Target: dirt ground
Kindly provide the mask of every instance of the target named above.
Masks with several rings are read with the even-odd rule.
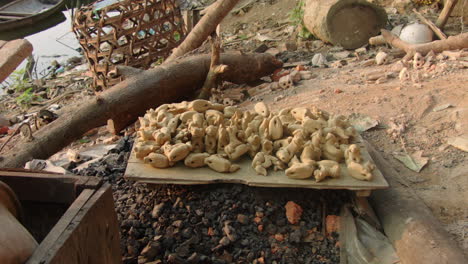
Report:
[[[347,115],[354,113],[365,114],[379,121],[379,126],[364,133],[364,138],[371,142],[395,168],[439,219],[463,249],[468,251],[468,208],[466,204],[468,200],[468,154],[447,144],[447,138],[468,134],[468,71],[466,64],[460,65],[450,61],[438,62],[435,72],[416,70],[411,73],[419,77],[417,81],[400,81],[395,66],[397,58],[387,65],[361,66],[360,61],[356,60],[341,68],[316,68],[312,69],[316,78],[302,82],[292,89],[275,91],[254,97],[252,101],[243,102],[241,106],[252,109],[254,102],[262,101],[272,106],[274,110],[302,106],[309,107],[314,106],[332,113]],[[272,3],[261,3],[251,8],[245,15],[239,16],[229,15],[222,25],[222,30],[229,33],[246,34],[267,28],[275,24],[288,20],[288,13],[297,2],[293,0],[282,0]],[[428,164],[418,173],[410,170],[391,155],[395,152],[405,151],[410,154],[422,150],[422,156],[429,158]],[[368,84],[362,75],[372,72],[391,72],[395,71],[396,77],[381,84]],[[400,137],[393,138],[387,132],[387,128],[391,122],[406,125]],[[437,111],[437,107],[446,104],[451,104],[449,108]],[[275,47],[278,43],[269,43]]]

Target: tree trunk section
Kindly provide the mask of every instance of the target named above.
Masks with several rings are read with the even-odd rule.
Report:
[[[384,28],[387,20],[387,15],[384,9],[380,7],[363,0],[307,0],[304,9],[304,24],[311,33],[325,42],[330,43],[334,45],[341,46],[346,49],[353,49],[358,48],[364,45],[368,42],[369,38],[378,34],[381,28]]]
[[[150,108],[154,108],[162,104],[176,102],[191,98],[195,91],[201,88],[209,70],[211,60],[210,55],[197,55],[165,64],[132,77],[119,83],[87,102],[82,102],[77,106],[67,109],[66,113],[50,124],[33,134],[34,140],[30,142],[22,142],[11,149],[0,162],[0,167],[6,168],[10,167],[20,167],[32,158],[45,159],[56,153],[91,129],[99,126],[106,125],[108,119],[112,119],[114,123],[118,123],[120,127],[125,127],[133,122]],[[270,54],[222,54],[220,63],[228,65],[228,70],[220,75],[221,79],[239,84],[251,82],[271,73],[283,65]]]

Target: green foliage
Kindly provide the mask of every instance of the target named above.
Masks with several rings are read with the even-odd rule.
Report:
[[[38,96],[36,95],[32,92],[33,88],[28,88],[28,89],[15,99],[17,104],[23,107],[29,107],[33,101],[34,101],[38,99]]]
[[[177,43],[178,42],[181,40],[181,34],[179,32],[175,32],[174,35],[174,39]]]
[[[79,143],[81,144],[85,144],[90,142],[92,141],[88,138],[84,137],[84,138],[78,140]]]
[[[12,88],[16,91],[14,92],[22,92],[30,88],[30,83],[28,79],[24,79],[25,71],[26,73],[26,68],[22,68],[24,69],[15,70],[9,77],[9,78],[12,82],[11,87]]]
[[[293,10],[289,12],[289,19],[292,25],[296,26],[298,28],[299,32],[298,36],[305,39],[309,39],[313,37],[313,35],[309,32],[305,26],[303,21],[304,13],[304,7],[305,3],[303,0],[299,0]]]

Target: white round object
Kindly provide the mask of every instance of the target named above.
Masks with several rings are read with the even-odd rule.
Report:
[[[404,27],[401,31],[400,35],[400,39],[410,44],[418,44],[431,42],[433,39],[433,33],[431,29],[426,25],[417,23],[413,23],[415,24],[410,24]]]

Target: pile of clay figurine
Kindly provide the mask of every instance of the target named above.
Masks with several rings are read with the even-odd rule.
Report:
[[[372,180],[374,165],[362,159],[359,146],[352,144],[356,137],[356,132],[344,116],[338,115],[334,116],[315,108],[310,109],[302,107],[282,110],[278,113],[271,112],[266,104],[260,102],[255,105],[254,112],[241,110],[234,106],[226,106],[203,100],[162,105],[156,109],[150,109],[144,116],[139,118],[140,126],[134,148],[136,157],[156,168],[166,168],[174,166],[179,160],[192,169],[206,166],[218,172],[234,172],[240,169],[239,165],[232,163],[246,155],[252,157],[252,168],[260,175],[268,175],[267,169],[285,170],[287,177],[294,179],[305,179],[313,177],[317,183],[328,177],[339,178],[341,173],[340,163],[345,162],[349,175],[359,180]]]

